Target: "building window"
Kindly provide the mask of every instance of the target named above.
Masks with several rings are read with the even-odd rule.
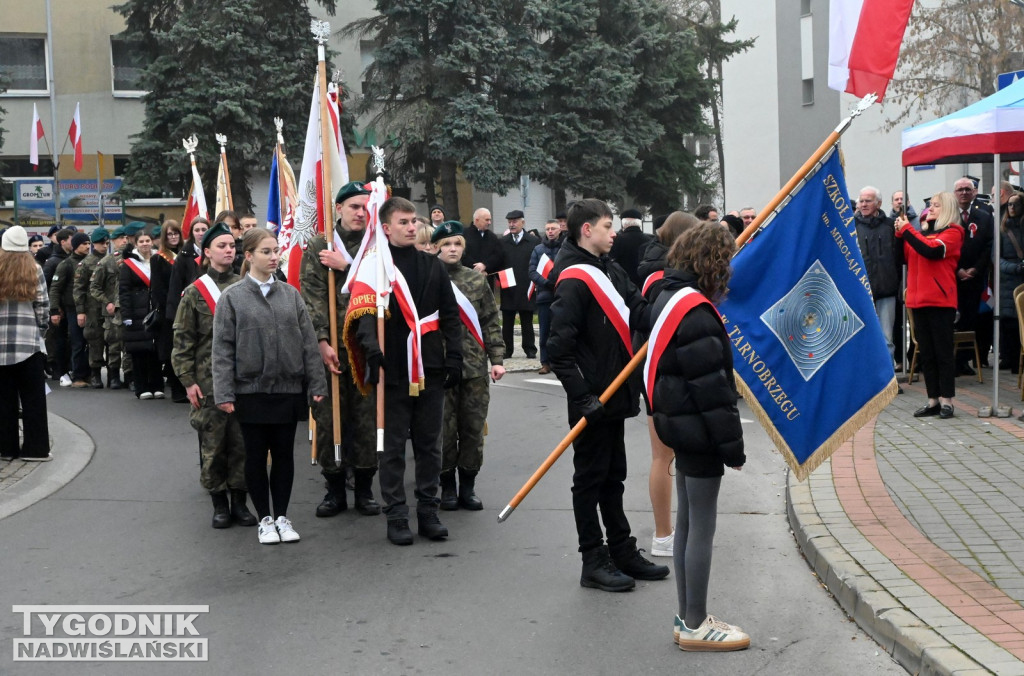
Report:
[[[372,65],[375,59],[376,42],[367,40],[362,40],[359,45],[360,49],[360,62],[361,74],[364,78],[367,73],[367,69]],[[368,80],[362,80],[361,85],[362,90],[361,94],[366,95],[370,87]]]
[[[122,38],[110,36],[112,72],[112,90],[115,96],[143,96],[146,92],[140,83],[143,72],[148,64],[148,59],[141,50],[128,41]]]
[[[801,0],[800,8],[800,16],[809,16],[811,13],[811,0]]]
[[[814,80],[812,78],[802,80],[802,104],[806,106],[813,105],[814,103]]]
[[[0,70],[4,70],[10,81],[7,93],[11,95],[44,95],[49,93],[45,37],[6,34],[0,36]]]

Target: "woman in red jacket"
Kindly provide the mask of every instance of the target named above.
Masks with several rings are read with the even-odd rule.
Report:
[[[953,417],[952,399],[955,393],[956,370],[954,357],[953,338],[957,301],[956,270],[964,235],[959,219],[956,201],[951,193],[941,192],[932,197],[930,206],[919,233],[910,225],[905,217],[900,217],[895,224],[896,236],[903,240],[907,269],[906,306],[913,310],[915,333],[921,359],[921,370],[925,381],[928,403],[913,413],[915,417],[938,416],[944,420]]]

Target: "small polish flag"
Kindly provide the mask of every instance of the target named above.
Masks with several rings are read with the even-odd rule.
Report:
[[[511,288],[517,286],[513,269],[511,267],[499,272],[498,275],[499,281],[502,288]]]
[[[70,139],[74,148],[74,166],[75,170],[80,172],[83,167],[82,130],[80,115],[80,104],[76,102],[76,110],[70,128],[69,133]]]
[[[42,124],[38,114],[36,104],[33,104],[33,113],[32,126],[30,134],[30,162],[33,166],[35,171],[38,171],[39,159],[39,140],[44,139],[44,133]]]

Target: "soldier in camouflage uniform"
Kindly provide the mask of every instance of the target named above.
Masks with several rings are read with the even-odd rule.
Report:
[[[462,380],[457,387],[446,390],[442,449],[441,494],[440,508],[444,510],[466,509],[475,511],[484,508],[475,493],[475,479],[483,463],[484,432],[489,404],[488,377],[497,382],[504,374],[503,360],[504,346],[497,307],[484,275],[462,265],[465,242],[462,224],[457,221],[447,221],[435,230],[431,240],[439,249],[439,257],[445,265],[455,290],[456,299],[464,311],[462,333]],[[472,316],[468,303],[475,312],[478,323],[471,332],[466,316]],[[456,467],[460,475],[456,492]],[[479,340],[473,335],[479,330]]]
[[[103,339],[107,347],[107,368],[108,374],[107,387],[113,390],[122,389],[123,384],[121,378],[122,366],[126,376],[131,370],[130,355],[123,351],[122,326],[120,314],[118,288],[119,273],[118,269],[126,242],[126,238],[123,228],[118,227],[111,232],[108,248],[109,254],[100,260],[90,279],[89,286],[89,295],[101,307],[103,324]]]
[[[54,272],[49,291],[51,323],[60,326],[62,316],[66,319],[69,336],[72,388],[89,388],[88,377],[87,345],[83,333],[85,321],[83,317],[79,318],[74,297],[74,281],[76,269],[89,253],[89,236],[81,232],[76,232],[71,239],[71,254],[59,264]]]
[[[89,386],[94,389],[103,389],[101,374],[105,361],[104,355],[105,351],[102,309],[101,304],[90,295],[90,285],[93,274],[108,251],[109,232],[105,229],[99,226],[91,232],[92,251],[78,266],[75,272],[73,287],[73,295],[79,323],[84,322],[83,331],[88,347],[88,355],[90,374]]]
[[[228,528],[233,521],[243,526],[255,526],[259,520],[246,508],[245,449],[240,427],[234,415],[224,412],[215,405],[213,396],[212,349],[214,309],[220,292],[241,279],[233,270],[235,254],[235,241],[228,227],[220,223],[205,232],[202,242],[203,258],[209,265],[204,274],[186,288],[182,295],[173,324],[172,368],[180,380],[191,406],[189,423],[199,434],[201,465],[200,480],[202,487],[210,493],[214,507],[212,528]],[[232,499],[229,507],[228,490]]]
[[[341,340],[348,300],[340,291],[352,258],[357,253],[366,225],[365,205],[370,192],[359,182],[349,182],[338,191],[335,202],[338,219],[335,226],[335,251],[328,251],[325,237],[321,234],[311,239],[301,260],[300,289],[315,330],[329,383],[331,377],[339,377],[342,432],[342,462],[337,464],[334,454],[332,404],[331,396],[311,406],[316,426],[316,440],[318,461],[329,490],[316,510],[317,517],[331,517],[348,508],[345,490],[345,469],[351,466],[355,482],[354,499],[356,509],[363,515],[377,515],[381,509],[372,492],[373,477],[377,469],[376,444],[376,395],[362,396],[353,380],[347,352]],[[331,347],[330,340],[328,281],[328,267],[335,270],[337,296],[336,317],[339,342],[337,354]]]

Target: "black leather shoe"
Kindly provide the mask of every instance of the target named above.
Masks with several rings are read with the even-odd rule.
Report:
[[[580,584],[584,588],[593,588],[611,592],[620,592],[629,591],[635,588],[635,580],[618,569],[609,556],[607,548],[602,546],[582,553],[583,561]]]
[[[642,550],[636,549],[634,544],[628,549],[632,549],[621,555],[612,554],[612,559],[616,567],[625,574],[635,579],[648,580],[662,580],[670,574],[668,566],[655,564],[642,556]]]
[[[459,467],[459,481],[458,502],[460,507],[470,511],[479,511],[483,509],[482,501],[475,495],[475,480],[478,470],[465,470]]]
[[[362,469],[358,468],[353,470],[355,487],[354,494],[354,502],[356,510],[362,515],[367,516],[374,516],[381,514],[381,508],[378,502],[374,498],[372,490],[372,481],[376,470],[372,468]]]
[[[224,492],[212,493],[211,496],[214,508],[214,513],[211,526],[216,529],[221,529],[231,527],[232,521],[227,491]]]
[[[958,371],[958,375],[967,376],[976,376],[976,371],[972,367],[967,364],[964,364],[959,367]]]
[[[246,504],[247,496],[246,490],[233,489],[230,491],[231,503],[231,514],[234,522],[243,527],[252,527],[257,525],[259,521],[248,509]]]
[[[414,540],[413,535],[409,527],[408,519],[387,520],[387,539],[392,543],[396,545],[403,546],[412,545]]]
[[[321,518],[332,517],[346,510],[348,506],[345,485],[344,475],[340,474],[330,474],[325,476],[325,482],[327,486],[327,491],[322,502],[317,507],[315,512],[316,516]]]
[[[458,511],[459,501],[456,485],[455,470],[451,470],[445,471],[440,474],[440,487],[441,491],[440,504],[440,509],[446,511]]]
[[[954,408],[950,405],[943,405],[940,407],[939,418],[942,419],[949,419],[954,417]]]
[[[940,414],[940,404],[936,404],[932,406],[925,405],[914,412],[913,416],[917,418],[935,416]]]
[[[448,529],[440,521],[436,512],[431,512],[427,513],[419,512],[417,513],[418,531],[420,535],[432,540],[440,540],[448,537]]]

